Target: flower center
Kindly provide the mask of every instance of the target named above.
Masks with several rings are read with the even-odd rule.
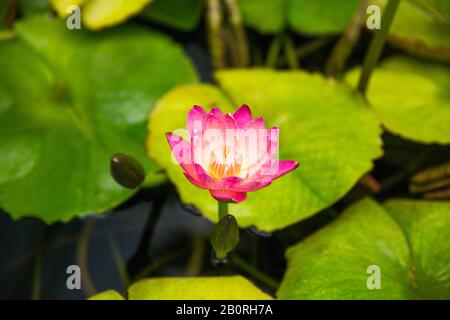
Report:
[[[228,147],[224,147],[222,153],[217,156],[215,151],[212,151],[210,159],[210,163],[208,167],[208,171],[211,176],[217,179],[234,176],[239,176],[241,169],[241,162],[236,155],[230,153],[230,149]]]

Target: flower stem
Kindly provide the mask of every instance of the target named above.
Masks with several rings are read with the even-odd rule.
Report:
[[[218,205],[219,221],[223,219],[228,213],[228,204],[229,203],[220,201],[219,200]]]
[[[365,57],[362,71],[358,86],[358,90],[361,94],[365,95],[366,90],[368,85],[371,73],[373,69],[379,58],[383,48],[385,40],[399,4],[399,0],[389,0],[387,5],[383,13],[381,24],[381,29],[376,32],[371,41],[367,55]]]

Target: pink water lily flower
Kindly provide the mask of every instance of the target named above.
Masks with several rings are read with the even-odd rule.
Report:
[[[249,106],[243,105],[233,114],[224,114],[219,108],[215,107],[208,113],[199,106],[195,106],[188,112],[187,129],[188,141],[173,133],[167,133],[166,135],[174,156],[189,181],[197,187],[209,190],[211,194],[216,200],[224,202],[243,202],[246,198],[247,192],[255,191],[271,184],[272,181],[297,168],[299,162],[292,160],[277,160],[279,128],[265,128],[264,118],[253,118]]]

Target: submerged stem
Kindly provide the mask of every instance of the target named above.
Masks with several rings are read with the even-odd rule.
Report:
[[[292,38],[288,35],[285,35],[284,40],[284,51],[288,65],[290,69],[298,69],[299,67],[298,59],[296,51],[295,45]]]
[[[203,264],[203,260],[205,251],[205,243],[203,237],[199,235],[194,235],[194,237],[192,241],[192,248],[190,256],[188,261],[187,268],[187,275],[191,277],[198,276],[201,272]]]
[[[362,0],[359,7],[355,13],[352,20],[336,44],[326,64],[325,72],[329,76],[340,78],[346,62],[353,50],[360,37],[362,27],[368,3],[368,0]]]
[[[266,67],[271,68],[275,68],[277,65],[278,57],[280,53],[281,49],[282,41],[282,34],[277,34],[279,35],[275,35],[270,45],[266,59]]]
[[[41,226],[38,232],[38,236],[35,253],[35,262],[33,279],[32,296],[32,300],[39,300],[41,292],[41,282],[43,262],[44,246],[44,239],[45,227]]]
[[[279,285],[278,281],[269,276],[262,272],[234,253],[231,257],[231,261],[234,265],[250,275],[254,278],[267,286],[272,289],[276,291],[279,286]]]
[[[249,64],[249,47],[245,30],[243,24],[241,11],[237,0],[225,0],[226,5],[230,16],[230,20],[236,39],[236,45],[238,53],[239,59],[239,66],[244,67]]]
[[[114,236],[109,228],[107,228],[106,231],[108,241],[116,268],[116,270],[120,278],[124,295],[127,296],[127,293],[130,282],[129,276],[126,268],[126,264],[124,261],[122,254],[118,245],[114,237]]]
[[[95,219],[89,219],[83,227],[78,242],[76,252],[76,259],[77,263],[82,271],[81,274],[81,284],[86,296],[89,297],[95,295],[97,292],[95,287],[90,276],[88,268],[88,261],[89,241],[92,235],[95,225]]]
[[[384,11],[381,22],[381,29],[376,32],[371,41],[368,52],[365,57],[362,72],[359,81],[358,87],[358,91],[364,95],[366,91],[369,81],[371,73],[373,69],[379,58],[383,48],[385,40],[399,4],[399,0],[389,0],[387,5]]]
[[[212,58],[213,64],[215,69],[219,69],[224,67],[225,65],[224,49],[222,35],[222,9],[221,5],[220,0],[207,0],[207,13],[208,33],[209,47]]]

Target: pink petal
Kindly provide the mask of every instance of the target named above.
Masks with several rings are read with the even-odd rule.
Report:
[[[226,115],[222,113],[223,112],[219,109],[215,107],[211,111],[211,112],[207,115],[204,127],[204,131],[211,129],[225,130],[226,129],[236,129],[236,125],[234,120],[231,114],[227,113]]]
[[[241,128],[246,129],[251,128],[258,129],[262,129],[266,128],[264,118],[260,117],[256,118],[253,118],[245,123],[243,127]]]
[[[227,113],[224,118],[224,123],[225,129],[237,129],[237,127],[235,121],[233,117],[230,113]]]
[[[197,124],[197,125],[201,124],[202,126],[205,121],[208,114],[199,106],[195,105],[189,112],[188,115],[187,124],[187,128],[190,135],[192,136],[194,132],[194,124],[198,123]]]
[[[233,117],[236,123],[236,126],[239,128],[243,128],[247,122],[251,120],[252,118],[250,109],[247,105],[243,104],[233,115]]]
[[[270,185],[272,180],[270,176],[264,176],[262,177],[258,176],[250,180],[248,179],[243,179],[239,177],[231,177],[223,178],[217,181],[217,184],[221,190],[227,190],[237,192],[245,192],[255,191],[267,186]]]
[[[204,170],[202,166],[198,164],[194,164],[194,167],[196,172],[197,180],[205,184],[209,189],[216,188],[218,187],[217,180],[213,178]]]
[[[244,180],[242,178],[234,176],[230,177],[223,178],[217,181],[217,182],[220,187],[218,188],[225,190],[229,190],[238,191],[234,189],[241,184]]]
[[[245,200],[246,198],[246,193],[244,192],[236,192],[225,190],[210,190],[211,195],[217,200],[219,201],[230,202],[241,202]]]
[[[238,186],[233,189],[234,191],[245,192],[249,192],[258,190],[267,186],[271,184],[273,179],[269,176],[259,176],[251,179],[247,179],[242,183]]]
[[[171,149],[177,161],[180,165],[183,164],[191,164],[192,162],[191,151],[191,147],[189,143],[187,142],[181,137],[177,135],[170,132],[168,132],[167,134],[166,132],[166,137],[170,146]]]
[[[219,119],[223,117],[224,115],[224,114],[218,107],[214,106],[209,113],[210,115],[214,115],[215,117]]]
[[[272,181],[295,169],[299,166],[299,162],[292,160],[281,160],[276,162],[275,163],[274,168],[270,168],[276,170],[275,173],[271,174]]]
[[[181,137],[175,134],[168,132],[166,136],[175,158],[178,163],[186,173],[195,178],[197,178],[197,171],[195,167],[192,159],[191,148],[190,144]]]
[[[199,164],[193,164],[192,167],[193,168],[190,173],[185,172],[185,175],[190,182],[196,186],[205,189],[215,189],[220,187],[220,186],[216,180],[210,176],[208,174]]]
[[[193,177],[189,174],[185,172],[184,173],[184,174],[189,181],[190,182],[194,185],[202,189],[209,189],[205,182],[204,181],[200,181],[197,179]]]
[[[208,130],[211,129],[220,129],[222,120],[222,118],[215,115],[211,113],[209,113],[205,119],[203,131],[203,133]]]
[[[256,174],[265,165],[272,162],[275,156],[278,151],[279,141],[279,128],[275,127],[266,130],[266,134],[262,139],[258,134],[257,151],[257,155],[248,155],[248,159],[255,160],[253,163],[246,164],[246,173],[248,176],[252,176]]]

